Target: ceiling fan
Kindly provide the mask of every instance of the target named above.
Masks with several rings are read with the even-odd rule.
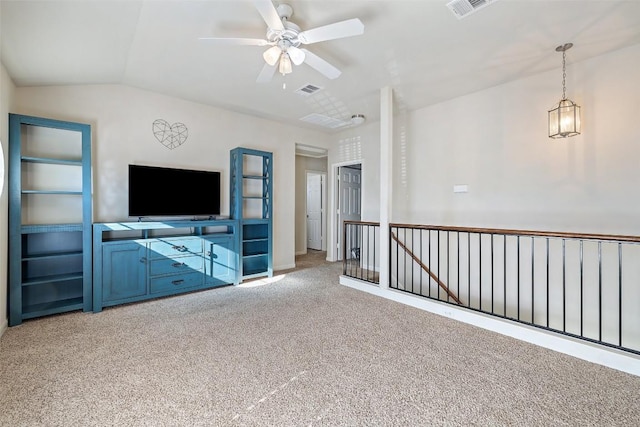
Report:
[[[310,51],[299,46],[330,40],[360,35],[364,33],[364,26],[360,20],[356,18],[338,22],[304,31],[297,25],[289,20],[293,14],[293,8],[287,4],[280,4],[276,7],[271,0],[253,0],[254,5],[266,23],[268,28],[265,39],[203,37],[199,39],[216,43],[234,45],[271,46],[262,54],[266,63],[257,78],[257,82],[269,82],[277,70],[284,75],[291,73],[293,69],[292,65],[298,65],[305,63],[330,79],[335,79],[342,73],[339,69]]]

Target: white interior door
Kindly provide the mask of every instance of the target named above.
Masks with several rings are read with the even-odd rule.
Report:
[[[361,170],[357,164],[356,167],[344,166],[339,168],[339,191],[338,210],[339,214],[338,227],[338,259],[342,260],[343,232],[343,227],[344,221],[351,220],[357,221],[361,220]]]
[[[322,203],[323,196],[322,191],[322,174],[307,173],[307,195],[306,199],[307,233],[307,249],[322,250],[322,238],[323,234],[322,225],[322,212],[323,208]]]

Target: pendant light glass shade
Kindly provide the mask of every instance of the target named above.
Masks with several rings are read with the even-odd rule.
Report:
[[[554,139],[563,138],[579,135],[581,132],[580,107],[572,101],[568,99],[562,99],[556,107],[548,112],[549,120],[549,137]]]
[[[562,90],[563,88],[562,98],[558,104],[552,109],[548,111],[548,132],[549,137],[554,139],[563,138],[579,135],[581,132],[580,107],[571,100],[566,98],[566,51],[572,47],[573,43],[567,43],[554,49],[558,52],[562,52],[563,56],[562,69],[563,67]]]
[[[292,64],[288,54],[286,53],[282,53],[280,58],[279,67],[279,72],[284,75],[292,72]]]
[[[282,52],[281,49],[277,46],[273,46],[267,50],[263,53],[263,57],[266,63],[270,65],[270,66],[274,66],[278,61],[280,57]]]

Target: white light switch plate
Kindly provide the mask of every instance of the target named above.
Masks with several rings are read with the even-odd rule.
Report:
[[[453,192],[456,193],[467,193],[468,191],[468,185],[454,185],[453,188]]]

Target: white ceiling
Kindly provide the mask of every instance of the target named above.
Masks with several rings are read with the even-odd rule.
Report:
[[[459,21],[446,6],[447,0],[306,0],[286,0],[295,9],[291,20],[304,30],[351,18],[359,18],[365,25],[364,35],[309,45],[306,47],[342,70],[342,76],[331,81],[303,63],[285,78],[277,73],[270,83],[256,83],[256,78],[264,63],[261,54],[265,47],[214,45],[197,39],[206,36],[265,38],[266,25],[251,1],[236,0],[192,1],[107,1],[4,1],[0,2],[1,60],[16,85],[123,84],[274,120],[328,130],[317,125],[306,124],[298,119],[313,112],[339,120],[348,120],[352,114],[363,114],[371,121],[379,118],[379,88],[391,86],[401,107],[412,110],[530,75],[561,67],[561,55],[554,50],[557,45],[572,41],[575,47],[566,54],[569,64],[640,42],[640,0],[499,0]],[[307,98],[293,92],[308,83],[324,88]],[[561,95],[561,78],[558,74],[558,90]]]

